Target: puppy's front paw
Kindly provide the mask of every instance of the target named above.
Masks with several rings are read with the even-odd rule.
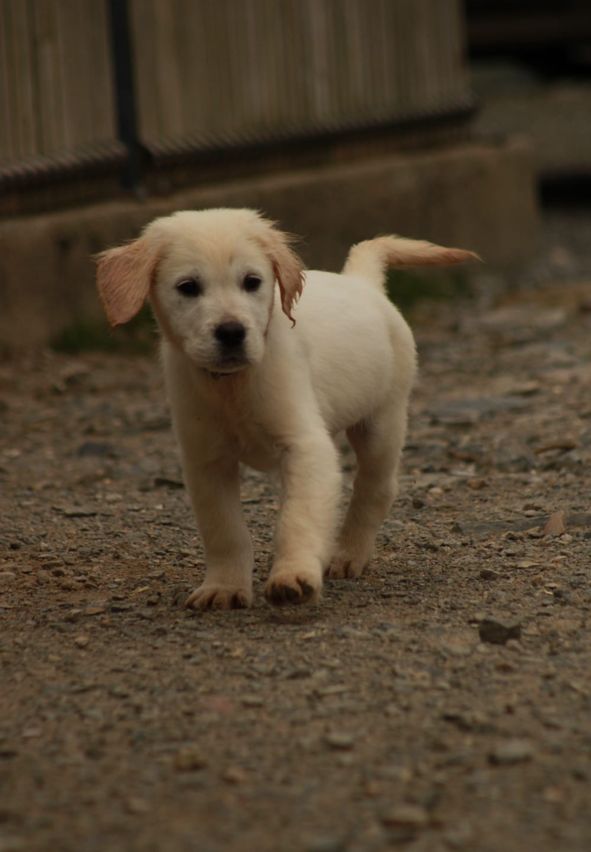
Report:
[[[185,603],[185,607],[197,610],[205,610],[212,609],[219,610],[248,608],[252,602],[252,594],[248,589],[231,587],[208,583],[204,583],[189,595]]]
[[[364,556],[356,556],[345,553],[338,553],[332,560],[325,572],[325,576],[330,579],[355,579],[360,577],[367,566],[369,559]]]
[[[272,574],[266,584],[265,595],[267,601],[275,605],[283,605],[313,603],[319,599],[322,582],[315,572],[301,571],[284,569]]]

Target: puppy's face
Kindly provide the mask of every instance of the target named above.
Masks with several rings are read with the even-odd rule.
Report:
[[[287,237],[252,210],[185,211],[154,221],[139,239],[127,246],[106,252],[99,258],[98,285],[109,318],[114,325],[125,322],[138,311],[145,298],[149,297],[163,334],[200,368],[215,374],[237,372],[260,362],[264,354],[266,333],[270,320],[277,281],[284,312],[291,318],[291,308],[302,288],[302,261],[289,249]]]
[[[275,279],[272,263],[260,245],[246,234],[238,234],[235,229],[219,232],[206,221],[201,228],[177,227],[178,222],[155,223],[145,236],[159,239],[164,248],[157,270],[151,296],[152,305],[162,328],[196,365],[210,372],[225,373],[237,371],[260,361],[264,352],[264,341],[273,303]]]

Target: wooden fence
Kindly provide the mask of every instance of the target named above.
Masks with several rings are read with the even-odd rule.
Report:
[[[111,81],[110,55],[106,4],[101,0],[0,0],[0,163],[14,163],[33,156],[55,155],[82,150],[115,139],[113,89]]]
[[[181,148],[195,150],[311,135],[319,133],[381,125],[452,111],[468,101],[462,53],[463,43],[461,0],[128,0],[137,107],[138,138],[149,152],[158,153]],[[107,0],[0,0],[0,171],[31,159],[81,155],[91,150],[99,151],[117,141],[115,88]]]
[[[297,134],[387,122],[450,108],[466,96],[466,83],[463,69],[460,6],[454,0],[236,0],[133,0],[132,8],[141,132],[148,145],[160,146],[191,138],[196,146],[236,140],[256,140],[278,134]]]

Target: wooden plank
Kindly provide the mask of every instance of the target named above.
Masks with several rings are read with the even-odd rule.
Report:
[[[19,3],[14,0],[6,0],[3,4],[7,82],[7,114],[5,120],[10,130],[10,140],[8,149],[12,158],[19,159],[35,153],[37,145],[37,116],[32,75],[32,30],[28,3]]]
[[[10,114],[10,103],[8,59],[8,52],[6,18],[7,5],[6,0],[0,0],[0,163],[9,160],[12,155],[12,126],[13,120]]]
[[[37,96],[36,107],[39,117],[39,129],[37,143],[40,154],[52,154],[67,148],[65,128],[65,110],[63,92],[63,79],[60,58],[61,41],[57,18],[57,0],[36,0],[32,5],[34,34],[34,49],[36,60],[34,83]]]
[[[115,100],[113,90],[109,25],[106,2],[93,0],[85,0],[86,38],[87,49],[84,61],[86,77],[89,83],[88,108],[91,118],[88,125],[88,136],[84,142],[108,142],[116,138]]]

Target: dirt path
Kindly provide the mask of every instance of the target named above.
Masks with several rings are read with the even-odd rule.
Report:
[[[53,355],[0,370],[0,852],[159,852],[280,850],[370,852],[384,849],[567,852],[591,849],[591,645],[589,640],[591,524],[591,315],[584,287],[521,297],[522,301],[479,316],[468,306],[457,317],[440,305],[418,329],[423,376],[415,397],[400,497],[380,537],[377,557],[363,581],[331,583],[319,607],[277,612],[262,603],[261,588],[270,551],[276,492],[265,478],[249,474],[245,482],[246,513],[258,548],[256,602],[253,610],[201,615],[184,611],[182,600],[201,572],[199,545],[180,475],[154,360],[93,355],[71,360]]]

